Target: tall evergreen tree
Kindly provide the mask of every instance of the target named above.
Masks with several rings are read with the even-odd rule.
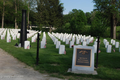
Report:
[[[116,26],[119,20],[120,16],[119,12],[120,14],[120,0],[93,0],[93,1],[95,4],[96,10],[100,11],[102,13],[100,14],[104,14],[102,16],[107,18],[109,20],[111,27],[111,38],[116,39]]]
[[[38,5],[37,9],[39,17],[39,23],[42,24],[43,24],[50,27],[50,31],[51,33],[51,29],[54,25],[54,28],[56,26],[60,26],[62,23],[62,19],[63,15],[62,17],[63,13],[62,15],[63,9],[62,5],[59,0],[38,0]]]

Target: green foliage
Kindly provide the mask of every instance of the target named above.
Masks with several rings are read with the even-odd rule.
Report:
[[[87,24],[87,20],[85,15],[83,11],[81,10],[79,10],[73,9],[73,12],[70,13],[72,17],[71,21],[70,22],[70,28],[72,32],[72,33],[81,34],[82,34],[86,24]],[[73,16],[74,15],[76,16]]]
[[[89,25],[91,24],[91,13],[90,12],[86,12],[85,14],[86,16],[88,26]]]
[[[107,36],[108,38],[108,35],[106,35],[107,24],[107,20],[106,19],[102,17],[100,12],[96,12],[95,17],[93,18],[90,31],[92,36],[100,36],[104,37]]]
[[[62,2],[61,4],[59,0],[39,0],[37,9],[39,17],[38,15],[38,22],[39,24],[43,24],[44,26],[48,26],[52,27],[50,26],[58,27],[62,25],[64,23],[62,22],[63,20],[62,21],[63,16],[62,11],[63,13],[63,9]]]
[[[15,24],[14,26],[15,22],[15,16],[17,20],[17,24],[20,29],[21,25],[22,15],[22,11],[23,9],[27,10],[28,13],[29,8],[28,10],[28,1],[30,1],[30,9],[33,4],[33,2],[32,4],[33,0],[16,0],[17,12],[16,14],[15,11],[15,0],[0,0],[0,15],[4,14],[3,13],[3,1],[5,1],[4,12],[5,10],[4,15],[5,13],[4,18],[4,25],[5,23],[4,27],[8,28],[9,27],[10,29],[11,24],[14,28]],[[2,17],[0,17],[0,22],[2,22],[1,19],[2,21]],[[30,18],[31,21],[32,19],[35,20],[33,18]],[[31,15],[33,16],[36,14]],[[26,14],[27,17],[27,13]]]
[[[93,1],[95,4],[96,10],[101,12],[103,15],[101,16],[105,18],[109,21],[106,22],[109,23],[111,27],[111,28],[110,35],[111,33],[111,38],[114,38],[115,40],[116,36],[116,29],[115,29],[117,24],[120,20],[120,15],[119,17],[120,13],[119,15],[120,11],[120,0],[93,0]]]

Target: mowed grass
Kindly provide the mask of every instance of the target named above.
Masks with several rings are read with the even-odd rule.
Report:
[[[120,54],[119,49],[114,49],[117,51],[115,52],[114,53],[112,49],[112,53],[106,53],[106,50],[103,43],[103,38],[100,37],[100,41],[101,41],[100,47],[101,53],[99,53],[98,66],[99,67],[95,70],[98,72],[98,75],[94,75],[78,74],[68,73],[67,70],[72,67],[72,60],[73,52],[73,48],[69,48],[69,45],[65,45],[66,50],[66,54],[59,54],[59,49],[56,49],[54,44],[52,40],[48,35],[46,32],[46,37],[47,41],[46,48],[44,49],[39,48],[39,65],[36,65],[36,58],[37,46],[37,42],[33,43],[31,43],[31,48],[28,50],[23,49],[25,48],[18,48],[14,46],[17,42],[18,44],[18,40],[13,40],[9,43],[6,42],[6,38],[5,40],[0,40],[0,48],[1,48],[6,51],[13,56],[19,60],[34,68],[36,70],[42,73],[46,73],[52,76],[61,78],[65,79],[74,80],[102,80],[100,79],[109,80],[119,80],[120,78]],[[87,46],[91,46],[95,43],[91,43]],[[109,38],[105,38],[110,42],[111,39]],[[43,36],[43,34],[41,34],[40,39],[41,40]],[[31,41],[31,38],[27,39],[30,41]],[[63,42],[61,42],[61,44],[66,44]],[[118,41],[120,42],[119,40],[115,40]],[[95,37],[94,40],[96,39]],[[114,45],[113,48],[115,47]],[[96,58],[96,53],[95,56]]]

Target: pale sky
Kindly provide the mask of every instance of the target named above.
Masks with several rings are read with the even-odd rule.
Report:
[[[95,2],[94,4],[93,1],[94,0],[60,0],[60,3],[63,3],[64,9],[63,14],[67,14],[71,11],[73,10],[71,9],[80,9],[84,12],[87,13],[85,12],[89,12],[93,11],[94,7]]]

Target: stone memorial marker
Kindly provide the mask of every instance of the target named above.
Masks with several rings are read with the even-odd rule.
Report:
[[[97,45],[97,41],[96,42],[95,40],[94,45]]]
[[[94,49],[94,53],[97,53],[97,45],[93,45]]]
[[[113,40],[114,39],[111,39],[111,45]]]
[[[72,42],[71,40],[70,43],[69,48],[73,48],[72,47],[74,44],[73,40]]]
[[[1,40],[5,39],[5,36],[3,35],[1,35]]]
[[[112,43],[112,45],[115,45],[115,40],[113,40]]]
[[[66,44],[69,44],[69,39],[66,39]]]
[[[56,48],[59,48],[61,42],[59,41],[57,41]]]
[[[9,35],[7,38],[7,43],[11,42],[11,37]]]
[[[16,35],[14,35],[13,38],[13,40],[16,40]]]
[[[97,75],[97,73],[98,72],[94,71],[94,47],[88,46],[74,46],[73,54],[72,63],[72,68],[68,70],[68,72],[77,73],[86,74],[90,74]]]
[[[119,53],[120,51],[120,45],[119,47]]]
[[[111,53],[112,47],[111,45],[108,45],[106,51],[107,53]]]
[[[80,39],[76,38],[76,44],[79,44],[79,40]]]
[[[116,42],[115,44],[115,48],[119,48],[119,42]]]
[[[109,44],[109,42],[107,42],[105,43],[105,47],[106,49]]]
[[[59,50],[59,54],[64,54],[65,52],[65,45],[60,45]]]
[[[45,48],[45,41],[41,41],[41,48]]]
[[[24,49],[30,49],[30,41],[24,41]]]
[[[86,46],[86,41],[83,41],[82,45],[85,46]]]

